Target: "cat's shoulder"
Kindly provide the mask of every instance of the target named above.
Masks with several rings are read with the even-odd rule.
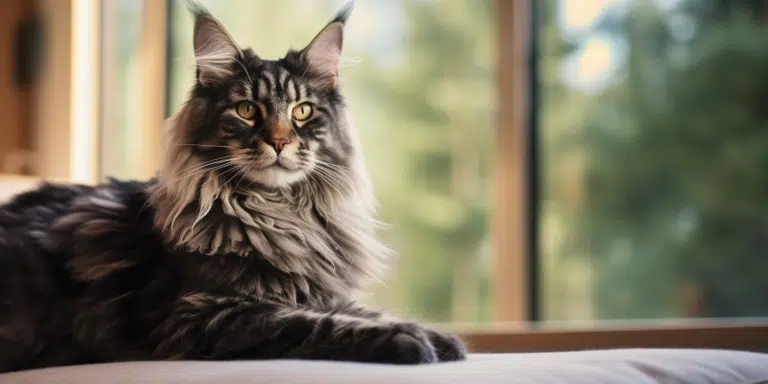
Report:
[[[154,225],[154,214],[152,206],[148,203],[151,181],[122,181],[110,178],[107,182],[90,187],[74,199],[65,213],[56,218],[51,227],[51,232],[58,249],[65,250],[71,254],[70,266],[78,279],[87,281],[102,279],[109,275],[123,271],[127,271],[150,260],[161,258],[164,253],[163,243]]]
[[[34,187],[20,192],[12,196],[0,205],[0,210],[12,213],[23,212],[35,207],[45,206],[53,208],[66,206],[77,197],[87,192],[91,188],[85,185],[56,183],[44,181]]]
[[[123,181],[110,178],[104,183],[91,186],[78,186],[80,193],[72,197],[65,212],[55,220],[53,228],[55,232],[68,233],[77,236],[91,237],[96,236],[102,237],[112,232],[114,236],[126,236],[132,233],[143,233],[151,230],[153,213],[151,206],[148,202],[150,193],[149,188],[154,181],[143,181],[131,180]]]
[[[154,226],[154,212],[148,201],[153,180],[145,181],[110,179],[103,183],[92,185],[44,182],[34,188],[16,195],[0,207],[0,239],[0,243],[12,244],[26,252],[44,252],[66,262],[76,278],[87,281],[102,278],[120,271],[126,271],[154,257],[162,256],[164,251],[162,241]]]
[[[148,181],[129,180],[125,181],[111,178],[104,183],[93,185],[47,181],[43,181],[33,188],[17,193],[1,204],[0,209],[15,212],[19,212],[40,206],[59,207],[63,209],[74,203],[82,205],[87,205],[86,201],[91,197],[101,197],[114,202],[129,204],[142,200],[142,204],[147,200],[148,188],[155,183],[155,178]],[[94,200],[99,203],[103,200]]]

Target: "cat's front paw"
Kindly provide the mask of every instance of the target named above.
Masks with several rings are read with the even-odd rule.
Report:
[[[466,359],[467,351],[465,344],[459,337],[451,334],[427,329],[426,332],[440,362],[460,361]]]
[[[419,364],[434,363],[439,360],[428,336],[420,327],[410,324],[393,324],[388,337],[373,347],[371,359],[375,362],[381,363],[400,364]]]

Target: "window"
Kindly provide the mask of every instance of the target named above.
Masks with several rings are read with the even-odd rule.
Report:
[[[541,93],[537,106],[541,181],[540,212],[541,319],[559,321],[685,318],[768,317],[768,175],[764,170],[768,160],[768,114],[764,104],[768,94],[768,9],[763,1],[669,0],[588,2],[566,0],[543,2],[538,45]]]

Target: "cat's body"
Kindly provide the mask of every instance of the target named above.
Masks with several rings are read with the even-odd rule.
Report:
[[[367,280],[378,277],[389,250],[376,239],[373,201],[358,142],[336,82],[343,24],[350,9],[343,10],[305,49],[274,62],[260,59],[252,51],[238,49],[221,24],[199,7],[196,12],[195,51],[198,65],[197,82],[186,105],[169,121],[164,161],[157,179],[146,182],[110,182],[97,186],[46,185],[20,195],[0,208],[0,371],[108,361],[174,359],[256,359],[293,358],[395,363],[420,363],[464,359],[464,347],[457,338],[396,319],[356,303]]]

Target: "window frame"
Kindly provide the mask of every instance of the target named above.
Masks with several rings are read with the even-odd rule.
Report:
[[[35,93],[39,96],[34,102],[34,110],[47,111],[35,120],[33,137],[34,147],[33,176],[2,175],[4,179],[25,182],[32,180],[64,181],[91,184],[104,180],[103,154],[108,148],[103,144],[105,127],[111,123],[115,90],[113,60],[107,57],[112,51],[103,49],[103,41],[114,36],[115,23],[112,17],[106,17],[103,11],[115,9],[118,0],[41,0],[36,8],[46,22],[45,34],[47,63],[41,70],[40,81]],[[140,164],[130,171],[137,177],[155,177],[160,151],[160,139],[165,118],[166,104],[167,40],[155,38],[166,34],[168,1],[141,0],[143,18],[139,48],[141,59],[140,73],[143,80],[141,91],[141,145],[145,153]]]
[[[582,327],[562,327],[540,324],[539,215],[539,152],[537,104],[539,100],[538,87],[538,58],[539,2],[532,0],[495,0],[498,56],[497,69],[498,94],[495,187],[493,222],[495,267],[493,281],[493,323],[486,327],[460,326],[444,326],[463,336],[476,352],[539,352],[607,348],[726,348],[744,350],[768,350],[768,322],[764,320],[716,319],[682,319],[671,321],[636,321],[617,326],[605,321]]]
[[[531,112],[529,94],[531,65],[530,60],[531,0],[510,1],[495,0],[497,43],[497,108],[494,186],[492,224],[494,259],[492,282],[492,317],[494,322],[523,322],[531,320],[532,294],[536,290],[531,288],[536,279],[531,279],[533,242],[531,234],[534,227],[529,220],[532,210],[532,198],[530,186],[531,164],[531,127],[529,119]]]
[[[473,352],[495,353],[542,352],[573,351],[596,349],[637,348],[680,348],[703,349],[727,349],[760,352],[768,352],[768,325],[761,321],[698,320],[687,319],[667,324],[663,322],[637,322],[632,325],[597,325],[590,327],[548,327],[538,328],[533,326],[513,327],[494,326],[487,329],[457,328],[453,330],[465,339]]]

